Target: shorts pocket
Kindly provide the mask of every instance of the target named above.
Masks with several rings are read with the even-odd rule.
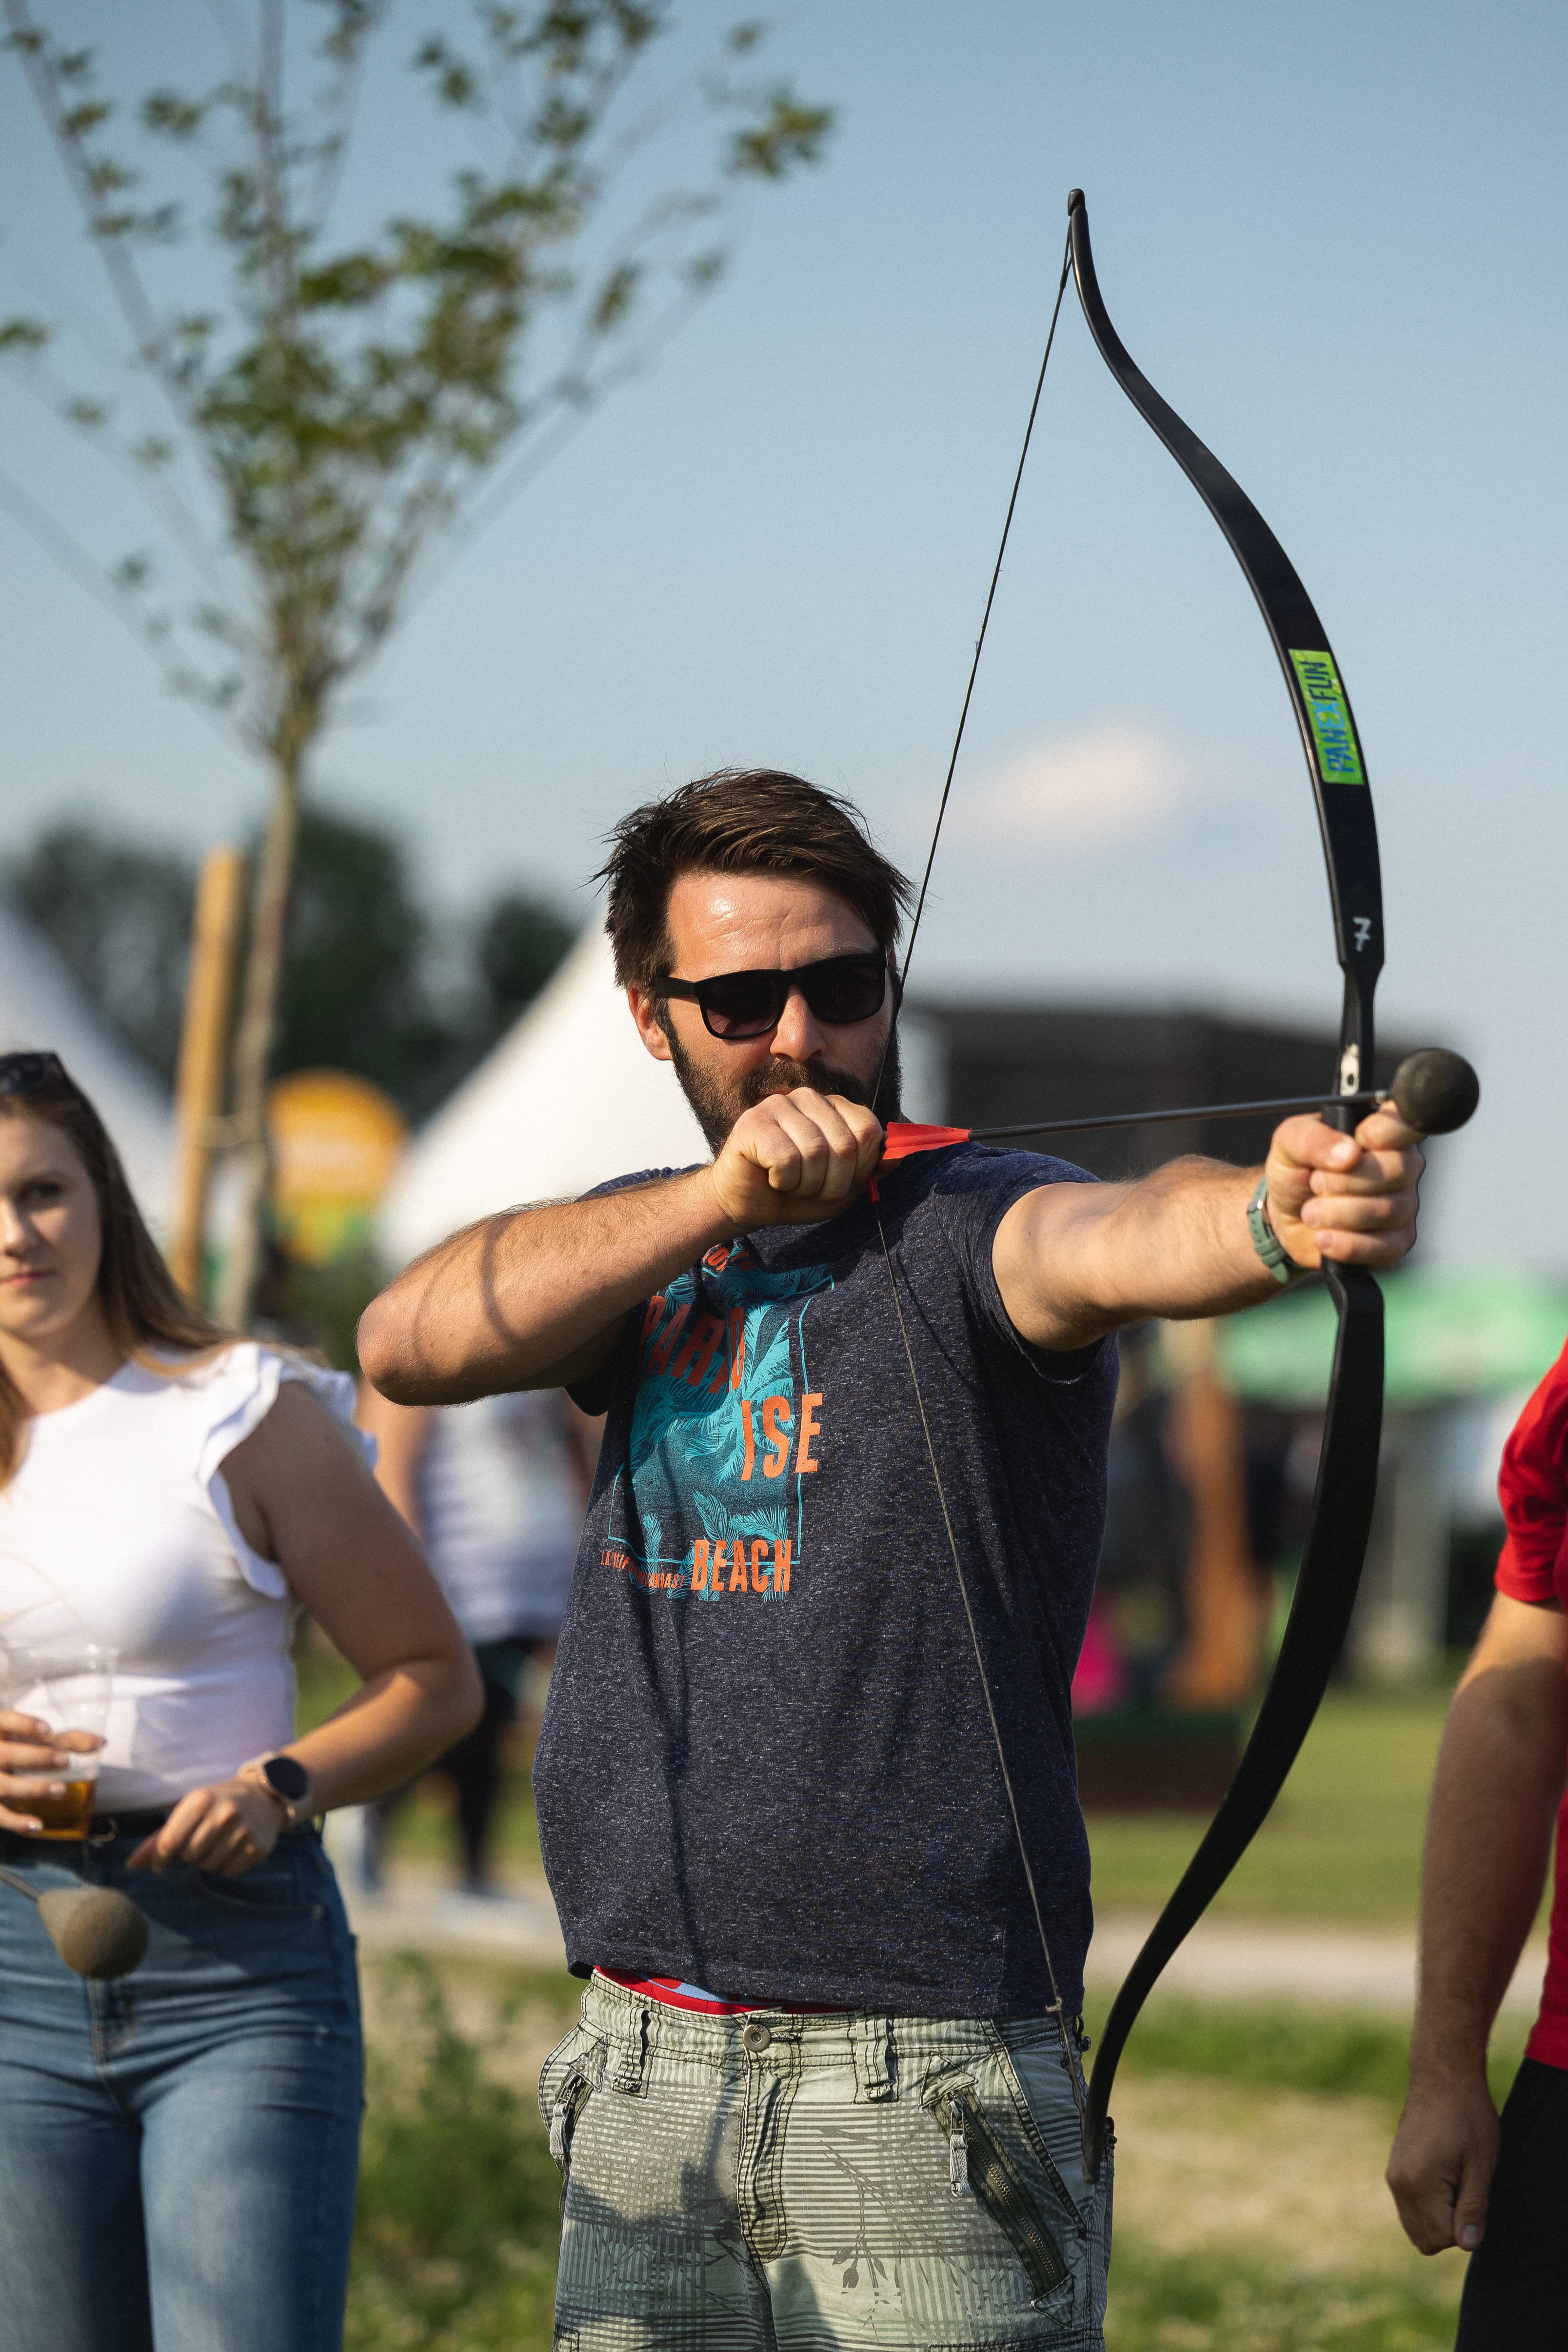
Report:
[[[924,2106],[947,2140],[949,2186],[955,2196],[973,2195],[1004,2234],[1022,2267],[1034,2302],[1040,2305],[1069,2283],[1073,2272],[1067,2242],[1083,2237],[1083,2223],[1052,2166],[1041,2168],[1038,2151],[1028,2144],[1009,2145],[1009,2134],[986,2110],[971,2079],[946,2078],[926,2087]]]
[[[580,2020],[573,2023],[548,2054],[541,2068],[537,2095],[541,2120],[549,2131],[557,2090],[576,2059],[587,2045],[590,2037],[583,2022]]]
[[[572,2027],[548,2056],[541,2071],[538,2090],[539,2111],[547,2131],[550,2154],[561,2175],[563,2204],[570,2170],[572,2144],[581,2115],[592,2092],[603,2079],[604,2044],[600,2037],[580,2021]]]
[[[571,2147],[579,2120],[594,2085],[587,2067],[576,2064],[564,2076],[555,2095],[549,2119],[549,2141],[550,2154],[565,2181],[570,2170]]]

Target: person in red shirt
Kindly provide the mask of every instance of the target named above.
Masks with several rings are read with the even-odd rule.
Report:
[[[1423,1874],[1419,1997],[1411,2050],[1410,2087],[1386,2176],[1407,2235],[1427,2254],[1455,2245],[1471,2252],[1455,2352],[1561,2352],[1568,2339],[1568,1347],[1526,1406],[1506,1446],[1499,1485],[1508,1532],[1496,1573],[1497,1596],[1451,1706],[1434,1780]],[[1500,2123],[1487,2085],[1489,2032],[1532,1924],[1543,1886],[1555,1819],[1557,1844],[1550,1955],[1538,2019]]]

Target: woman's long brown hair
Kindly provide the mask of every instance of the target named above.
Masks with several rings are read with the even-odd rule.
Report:
[[[93,1185],[99,1214],[101,1243],[97,1290],[112,1339],[129,1360],[164,1350],[182,1355],[208,1353],[232,1343],[234,1337],[194,1310],[182,1297],[141,1216],[117,1150],[93,1105],[61,1070],[60,1078],[27,1094],[0,1096],[0,1116],[29,1119],[58,1129],[72,1144]],[[19,1464],[28,1414],[15,1383],[0,1364],[0,1486],[11,1478]]]

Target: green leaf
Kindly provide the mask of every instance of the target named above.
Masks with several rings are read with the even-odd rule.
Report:
[[[799,163],[821,162],[838,111],[831,106],[811,106],[801,103],[789,88],[782,87],[770,93],[762,120],[732,136],[727,170],[733,174],[779,181]]]
[[[153,92],[143,101],[141,111],[141,121],[149,131],[178,141],[189,140],[201,129],[208,109],[207,102],[191,100],[172,91]]]

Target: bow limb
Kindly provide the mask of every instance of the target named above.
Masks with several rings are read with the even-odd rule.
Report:
[[[1318,1710],[1347,1630],[1364,1558],[1375,1492],[1383,1399],[1383,1301],[1376,1281],[1361,1269],[1324,1265],[1338,1317],[1338,1334],[1311,1519],[1290,1619],[1271,1677],[1234,1780],[1197,1851],[1151,1932],[1112,2006],[1091,2077],[1085,2121],[1085,2168],[1097,2178],[1111,2129],[1107,2105],[1119,2056],[1145,2000],[1169,1958],[1230,1874],[1275,1801]],[[1096,279],[1083,195],[1074,189],[1068,202],[1072,272],[1090,331],[1116,381],[1191,480],[1236,554],[1270,631],[1295,709],[1317,806],[1344,986],[1338,1076],[1339,1095],[1353,1097],[1374,1074],[1373,997],[1384,958],[1381,884],[1375,817],[1353,715],[1326,634],[1295,569],[1251,500],[1135,365],[1109,318]],[[1354,1123],[1349,1103],[1335,1103],[1323,1116],[1348,1130]]]

